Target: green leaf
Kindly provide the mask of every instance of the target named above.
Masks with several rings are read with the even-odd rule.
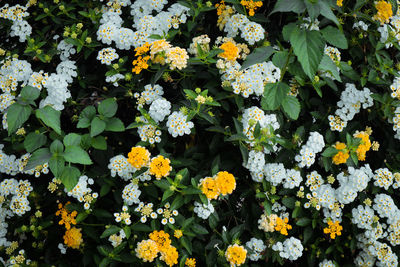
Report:
[[[46,143],[47,139],[47,137],[43,134],[32,132],[26,136],[26,137],[24,141],[24,146],[27,151],[28,152],[30,153],[39,148]]]
[[[61,156],[54,156],[50,158],[49,163],[49,167],[51,171],[55,177],[59,177],[61,174],[65,166],[65,161],[63,157]]]
[[[320,13],[320,7],[318,3],[313,3],[310,1],[306,1],[303,3],[305,3],[309,16],[311,19],[311,21],[313,21],[317,18]]]
[[[243,63],[241,69],[242,70],[255,64],[264,62],[268,60],[270,56],[274,53],[274,49],[270,46],[266,47],[255,48],[251,54],[246,57],[246,59]]]
[[[332,26],[328,26],[321,30],[321,31],[323,38],[329,43],[334,46],[342,49],[346,49],[348,48],[348,44],[347,39],[343,33],[338,29]]]
[[[123,122],[120,119],[116,118],[112,118],[107,121],[105,129],[106,131],[119,132],[123,132],[125,129]]]
[[[318,68],[320,70],[329,72],[335,79],[341,82],[341,79],[339,71],[337,66],[329,56],[325,55],[324,55]]]
[[[48,148],[43,148],[36,150],[30,157],[27,164],[24,169],[25,170],[30,170],[34,168],[39,165],[41,165],[48,162],[52,155],[51,154]]]
[[[327,157],[331,157],[337,154],[338,152],[339,151],[335,148],[333,147],[329,147],[327,148],[326,148],[322,154],[322,156]]]
[[[151,232],[152,230],[153,229],[149,226],[145,224],[140,223],[135,225],[134,225],[131,227],[133,231],[146,232]]]
[[[56,139],[57,140],[54,140],[50,146],[50,152],[54,154],[56,153],[61,154],[63,152],[64,148],[64,147],[60,140]]]
[[[296,223],[296,225],[301,226],[306,226],[310,224],[311,223],[311,219],[307,218],[303,218],[299,219]]]
[[[207,229],[202,226],[198,224],[194,224],[191,228],[193,231],[194,232],[197,234],[202,235],[207,234],[209,233]]]
[[[40,109],[36,110],[36,117],[43,121],[43,123],[53,129],[57,134],[61,135],[60,118],[61,112],[52,108],[52,107],[48,105]]]
[[[78,182],[79,178],[81,174],[79,170],[76,167],[66,166],[63,170],[59,178],[61,178],[60,179],[67,190],[67,191],[71,191],[76,185]]]
[[[81,141],[81,136],[79,134],[73,133],[67,134],[64,138],[63,142],[65,146],[79,146]]]
[[[295,30],[297,26],[296,27],[296,23],[291,23],[289,24],[288,24],[283,27],[282,34],[285,41],[289,42],[290,38],[290,36],[293,30]]]
[[[169,189],[165,191],[164,191],[162,199],[162,203],[163,202],[167,199],[174,194],[174,191]]]
[[[91,120],[93,119],[96,114],[96,110],[95,107],[91,106],[86,107],[83,111],[82,110],[81,117],[90,119]]]
[[[192,242],[189,241],[187,237],[184,236],[180,238],[180,241],[183,247],[187,250],[190,255],[192,254]]]
[[[85,165],[89,165],[93,163],[90,158],[87,152],[80,147],[78,146],[67,146],[63,154],[64,158],[67,162],[83,164]]]
[[[290,42],[293,48],[293,50],[303,68],[304,72],[308,75],[312,81],[322,59],[324,52],[325,43],[318,31],[310,31],[303,29],[297,29],[292,31],[290,38]]]
[[[296,200],[294,198],[290,197],[287,197],[282,199],[282,203],[287,207],[291,209],[294,209]]]
[[[264,96],[263,96],[261,101],[261,105],[264,110],[274,110],[278,108],[286,96],[290,89],[290,88],[287,84],[282,82],[277,82],[279,83],[270,83],[265,86]]]
[[[95,117],[91,122],[90,135],[92,137],[96,136],[103,132],[105,130],[106,126],[106,122],[100,119],[99,117]]]
[[[91,139],[91,146],[96,149],[102,150],[106,150],[107,148],[107,144],[106,140],[104,136],[98,136]]]
[[[108,118],[110,118],[114,116],[115,115],[118,108],[115,98],[109,98],[105,100],[104,100],[99,104],[98,109],[99,114],[100,114]]]
[[[14,133],[14,132],[27,121],[32,111],[32,108],[28,105],[22,105],[18,103],[13,103],[7,110],[7,114],[8,134]]]
[[[297,121],[301,108],[300,104],[297,98],[293,96],[287,95],[284,99],[282,103],[283,110],[285,111],[285,112],[289,117],[290,118]]]
[[[277,12],[293,12],[299,14],[305,11],[306,7],[303,0],[279,0],[275,5],[275,6],[273,10],[270,14],[270,15]]]
[[[21,89],[21,91],[20,95],[22,99],[23,100],[27,102],[35,100],[38,98],[40,94],[40,90],[37,89],[37,88],[30,86],[25,86],[25,87]]]
[[[318,3],[320,7],[320,14],[326,18],[332,21],[339,27],[341,27],[341,26],[337,18],[334,13],[333,13],[331,8],[328,3],[327,3],[323,0],[319,0]]]
[[[104,231],[101,235],[100,238],[104,238],[117,233],[121,230],[121,228],[114,225],[112,225]]]

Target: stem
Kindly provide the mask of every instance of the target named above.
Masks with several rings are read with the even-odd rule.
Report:
[[[287,70],[287,69],[289,62],[290,57],[293,51],[293,47],[292,48],[291,46],[288,54],[287,59],[285,63],[284,67],[282,71],[280,81],[282,81]]]

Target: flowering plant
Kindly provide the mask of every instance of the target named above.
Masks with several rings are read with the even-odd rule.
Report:
[[[396,0],[365,1],[335,0],[224,0],[202,1],[132,0],[46,1],[29,0],[0,2],[0,29],[3,33],[0,43],[0,111],[2,118],[0,140],[0,266],[115,266],[119,265],[146,266],[274,266],[294,264],[301,266],[397,266],[400,253],[400,145],[400,11]]]

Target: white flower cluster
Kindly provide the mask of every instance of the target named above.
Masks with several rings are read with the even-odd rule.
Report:
[[[310,17],[307,17],[303,19],[303,24],[299,27],[312,31],[314,30],[319,31],[319,27],[320,21],[316,19],[313,22]]]
[[[264,171],[265,161],[265,156],[263,152],[258,152],[254,150],[249,151],[249,156],[247,162],[247,163],[244,167],[248,169],[250,172],[253,180],[257,182],[261,182],[264,176],[263,171]]]
[[[73,44],[68,43],[64,40],[61,40],[59,44],[57,45],[57,49],[60,54],[60,59],[63,61],[68,60],[70,56],[76,53],[76,49],[75,49]]]
[[[374,185],[380,187],[384,188],[386,190],[390,189],[389,188],[393,183],[393,174],[386,168],[382,168],[375,170],[374,180]]]
[[[295,160],[299,163],[299,167],[303,168],[303,167],[307,166],[308,169],[315,161],[316,154],[322,151],[325,145],[324,139],[322,135],[317,132],[311,132],[306,144],[302,146],[302,147],[298,155],[295,156]]]
[[[246,68],[241,71],[241,65],[235,61],[234,63],[225,62],[220,59],[217,63],[217,67],[219,68],[222,75],[221,80],[222,78],[223,83],[229,82],[232,87],[235,94],[240,94],[246,98],[253,94],[257,96],[262,96],[264,92],[265,85],[268,83],[276,83],[280,78],[281,73],[279,68],[276,67],[272,62],[268,62],[258,63]]]
[[[262,253],[266,248],[266,246],[261,239],[258,239],[253,237],[253,238],[250,239],[250,241],[246,242],[246,247],[247,247],[251,250],[248,250],[249,254],[249,259],[253,261],[257,261],[262,258]]]
[[[341,132],[347,125],[347,122],[352,120],[356,114],[360,112],[361,108],[366,109],[373,105],[373,100],[371,96],[371,91],[367,88],[363,88],[363,90],[357,90],[354,84],[347,83],[345,90],[341,94],[341,98],[337,105],[340,108],[335,111],[335,116],[331,115],[328,116],[330,126],[332,131],[337,131]]]
[[[127,160],[127,158],[122,155],[118,155],[111,158],[108,167],[109,168],[111,172],[111,177],[115,177],[117,173],[123,180],[127,181],[131,179],[133,174],[136,170]]]
[[[123,239],[126,238],[126,235],[123,229],[121,229],[118,234],[114,234],[109,236],[108,240],[112,243],[111,244],[114,248],[120,245],[121,244]]]
[[[141,217],[140,220],[142,223],[146,223],[147,222],[147,218],[149,217],[153,219],[155,219],[158,217],[157,213],[153,211],[153,203],[149,203],[145,204],[142,202],[140,202],[138,206],[135,208],[135,212],[137,212],[141,213]]]
[[[115,86],[119,86],[118,81],[125,79],[125,76],[121,74],[118,73],[110,76],[106,76],[106,82],[111,83]]]
[[[210,48],[209,44],[211,40],[210,39],[208,36],[209,35],[203,34],[205,35],[198,36],[193,38],[189,48],[188,51],[189,53],[195,55],[193,56],[198,56],[198,45],[204,53],[207,53],[210,49]]]
[[[156,85],[152,86],[149,84],[144,87],[144,91],[139,94],[140,93],[135,93],[134,96],[137,100],[138,109],[143,107],[146,103],[148,105],[150,104],[157,99],[161,97],[164,93],[163,89],[160,85],[154,84]]]
[[[130,206],[134,204],[132,203],[136,203],[136,204],[140,202],[139,197],[141,193],[141,192],[137,183],[132,181],[132,182],[125,186],[122,192],[122,198],[127,205]]]
[[[163,121],[165,117],[169,115],[171,112],[171,103],[167,100],[163,98],[158,98],[151,103],[149,110],[149,114],[154,121],[158,123]]]
[[[101,24],[97,32],[97,39],[105,44],[111,45],[112,42],[115,42],[116,48],[120,49],[129,50],[132,46],[136,48],[141,46],[147,42],[151,42],[155,40],[149,37],[152,35],[156,35],[165,36],[171,28],[177,29],[181,23],[185,23],[189,14],[189,8],[188,8],[177,3],[172,4],[166,11],[161,11],[167,2],[166,0],[161,1],[153,0],[137,0],[132,5],[130,1],[119,1],[120,7],[130,5],[132,15],[134,19],[134,23],[132,26],[137,30],[135,31],[129,28],[122,27],[123,21],[120,16],[122,12],[120,8],[116,8],[112,6],[104,8],[104,12],[100,21]],[[156,16],[151,15],[154,10],[158,13]]]
[[[23,180],[18,181],[14,179],[4,179],[0,184],[0,196],[5,199],[0,205],[4,210],[9,208],[12,213],[16,215],[20,216],[24,214],[32,208],[29,205],[28,197],[30,193],[33,189],[29,181]],[[7,211],[3,211],[6,213],[10,215]]]
[[[48,78],[48,73],[46,73],[42,70],[38,72],[33,72],[30,77],[28,83],[29,86],[35,87],[40,90],[46,85]]]
[[[331,260],[325,259],[325,260],[319,263],[319,267],[336,267],[336,266]]]
[[[303,248],[303,247],[300,240],[294,237],[291,237],[286,239],[283,243],[279,242],[275,243],[272,247],[273,250],[279,252],[279,254],[282,258],[287,259],[293,261],[297,259],[302,256]]]
[[[256,106],[252,106],[252,107],[245,109],[242,116],[243,132],[250,141],[249,143],[252,144],[254,139],[255,139],[254,135],[254,131],[257,123],[258,122],[260,126],[260,131],[267,135],[272,135],[275,130],[279,129],[280,126],[278,122],[275,114],[265,114],[264,111]],[[271,145],[275,145],[272,143],[271,141]]]
[[[28,36],[31,35],[32,31],[32,27],[31,26],[26,20],[21,20],[23,21],[14,21],[13,26],[12,24],[11,29],[10,36],[12,37],[17,36],[15,37],[19,37],[19,41],[21,42],[25,42]]]
[[[359,30],[361,31],[365,31],[365,33],[368,29],[368,25],[365,22],[361,21],[357,21],[359,22],[355,22],[353,25],[353,30],[354,28]]]
[[[112,61],[119,58],[119,56],[114,48],[108,47],[109,48],[104,48],[99,51],[98,54],[97,59],[101,61],[102,64],[110,65]]]
[[[139,136],[143,142],[149,142],[150,144],[159,143],[161,142],[161,137],[160,137],[162,133],[161,132],[157,127],[151,124],[144,124],[146,125],[139,126],[137,131],[138,131]],[[140,121],[140,122],[147,123],[149,122],[143,117],[139,117]]]
[[[194,211],[197,215],[199,217],[203,219],[208,219],[209,216],[215,211],[214,207],[209,200],[209,202],[207,205],[196,201],[194,203]]]
[[[88,176],[81,176],[78,181],[78,182],[73,189],[69,191],[66,189],[64,189],[68,196],[71,196],[75,198],[80,202],[84,202],[84,209],[87,209],[86,210],[90,208],[90,204],[98,197],[98,193],[92,193],[92,189],[88,186],[94,184],[94,180],[91,178],[86,177]]]
[[[7,4],[0,8],[0,18],[11,20],[13,23],[10,34],[11,37],[17,36],[18,37],[20,42],[24,42],[26,41],[26,37],[30,35],[32,32],[32,28],[26,20],[22,20],[30,14],[27,12],[28,4],[26,6],[22,6],[18,4],[10,7],[9,4]]]
[[[183,136],[185,134],[189,134],[191,133],[191,129],[194,127],[194,123],[190,121],[187,121],[187,115],[185,115],[180,111],[176,111],[169,115],[166,125],[168,127],[168,131],[175,139],[179,134],[179,136]]]
[[[227,32],[227,37],[236,37],[240,29],[241,33],[240,37],[247,41],[250,45],[254,45],[257,42],[265,38],[265,31],[263,27],[259,24],[255,22],[251,22],[247,17],[241,14],[236,14],[231,16],[225,25],[224,31]]]
[[[41,173],[46,174],[49,172],[48,167],[48,163],[44,163],[43,165],[39,165],[32,169],[28,170],[24,169],[30,156],[30,154],[28,153],[23,155],[19,158],[18,158],[14,155],[8,155],[2,151],[4,145],[0,143],[0,173],[3,173],[14,176],[18,174],[19,173],[31,175],[35,175],[35,177],[39,177]]]
[[[395,15],[390,18],[390,23],[386,23],[377,29],[380,34],[381,34],[380,41],[381,43],[385,44],[385,48],[389,48],[393,46],[393,44],[400,44],[400,18],[399,14]]]

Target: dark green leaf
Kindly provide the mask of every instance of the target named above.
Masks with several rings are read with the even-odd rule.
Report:
[[[282,103],[282,106],[285,112],[288,116],[290,118],[294,120],[297,120],[298,117],[301,109],[300,104],[297,98],[293,96],[287,95],[284,99]]]
[[[107,131],[118,132],[123,132],[125,129],[123,122],[119,119],[114,117],[114,118],[109,119],[106,124],[105,130]]]
[[[95,117],[91,122],[90,135],[92,137],[96,136],[103,132],[105,130],[106,126],[106,122],[100,119],[99,117]]]
[[[79,134],[73,133],[67,134],[64,138],[63,142],[65,146],[79,146],[81,141],[81,136]]]
[[[327,42],[336,47],[343,49],[347,49],[348,47],[348,45],[347,40],[345,36],[340,30],[336,28],[331,26],[328,26],[321,30],[321,32],[323,37]]]
[[[104,100],[99,104],[98,109],[99,114],[109,118],[113,117],[115,115],[118,108],[115,98],[109,98],[105,100]]]
[[[22,99],[23,100],[27,102],[35,100],[39,97],[40,93],[40,92],[37,88],[30,86],[24,86],[26,87],[22,88],[20,95]]]
[[[43,134],[36,133],[34,132],[30,132],[26,137],[24,141],[24,146],[27,151],[28,152],[30,153],[39,148],[46,143],[47,139],[47,137]]]
[[[63,154],[64,158],[67,162],[83,164],[85,165],[89,165],[93,163],[90,158],[87,152],[80,147],[78,146],[67,146]]]
[[[270,83],[265,86],[264,96],[263,96],[261,101],[261,105],[264,110],[274,110],[278,108],[286,96],[290,89],[290,88],[287,84],[282,82],[277,82],[279,83]]]
[[[246,57],[246,59],[243,63],[241,69],[242,70],[255,64],[260,63],[267,61],[272,54],[273,54],[274,50],[271,46],[267,46],[269,47],[265,47],[255,48],[254,50],[251,54]]]
[[[43,121],[43,123],[53,129],[57,134],[61,135],[60,118],[61,112],[52,108],[52,107],[48,105],[40,109],[36,110],[36,117]]]
[[[43,165],[43,164],[48,162],[51,157],[51,154],[48,148],[42,148],[37,150],[30,156],[30,157],[27,164],[24,169],[25,170],[30,170],[34,168],[39,165]]]
[[[299,14],[305,11],[306,7],[303,0],[279,0],[275,5],[275,6],[273,10],[270,14],[270,15],[277,12],[294,12],[298,14]]]
[[[60,179],[65,187],[68,191],[72,190],[76,185],[78,182],[79,178],[81,174],[79,170],[76,167],[66,166],[63,170],[59,178],[61,178]]]
[[[318,31],[310,31],[303,29],[294,29],[290,37],[290,43],[292,44],[293,50],[298,59],[302,66],[304,71],[308,76],[312,80],[314,80],[314,76],[322,59],[324,52],[325,43]]]
[[[12,132],[13,133],[25,123],[28,119],[32,111],[32,108],[28,105],[22,105],[18,103],[13,103],[7,110],[7,116],[8,132],[9,136]]]

